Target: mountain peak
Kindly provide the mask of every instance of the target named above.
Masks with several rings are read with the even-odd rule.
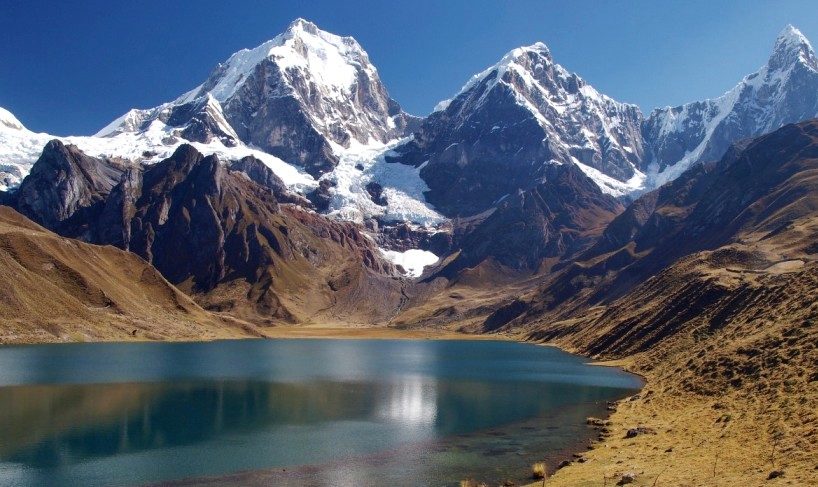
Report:
[[[521,48],[527,51],[532,51],[544,54],[550,55],[550,51],[546,44],[542,42],[538,41],[531,45]]]
[[[774,49],[768,64],[772,70],[782,69],[786,69],[798,62],[800,62],[818,71],[818,61],[816,58],[815,53],[808,39],[798,29],[789,23],[779,34],[776,40]]]
[[[549,49],[543,42],[537,42],[529,46],[524,46],[513,49],[503,56],[500,62],[492,68],[507,68],[512,63],[519,64],[525,57],[533,55],[537,57],[545,58],[549,63],[553,60]],[[526,62],[521,63],[524,65],[529,64]]]
[[[776,43],[776,47],[783,44],[794,45],[809,44],[809,42],[800,30],[791,24],[784,27],[777,37]]]
[[[292,32],[300,30],[317,36],[319,29],[317,25],[303,18],[299,17],[289,24],[287,32]]]

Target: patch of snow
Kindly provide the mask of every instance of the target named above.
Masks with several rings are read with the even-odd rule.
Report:
[[[25,128],[21,122],[10,112],[4,108],[0,107],[0,125],[5,126],[6,128],[18,130],[25,130]]]
[[[9,112],[3,109],[2,117],[8,124],[0,122],[0,172],[5,173],[0,183],[0,191],[6,191],[15,189],[29,172],[31,167],[38,158],[47,142],[54,138],[47,134],[30,132]]]
[[[421,276],[425,267],[435,264],[440,259],[436,255],[430,252],[417,249],[412,249],[402,252],[380,249],[383,256],[391,262],[402,267],[406,272],[408,277],[416,278]]]
[[[647,178],[645,174],[639,171],[634,167],[634,175],[627,181],[623,182],[605,174],[596,169],[581,163],[574,156],[571,161],[578,166],[583,173],[595,182],[602,192],[615,197],[620,197],[643,189]]]
[[[385,158],[393,149],[409,140],[408,138],[385,143],[374,143],[367,145],[353,143],[348,149],[336,148],[341,157],[339,163],[333,171],[322,177],[335,183],[330,204],[330,215],[342,220],[361,222],[366,218],[377,217],[385,221],[407,221],[424,226],[432,226],[444,221],[444,217],[436,211],[425,201],[424,192],[430,190],[419,174],[421,168],[397,163],[386,163]],[[383,194],[388,202],[386,207],[374,203],[366,189],[368,183],[378,183],[383,189]]]
[[[124,132],[134,132],[138,131],[143,123],[155,112],[166,107],[166,104],[154,110],[132,109],[116,119],[103,128],[94,135],[96,137],[105,137],[115,135]]]
[[[449,106],[452,101],[451,97],[450,99],[446,99],[441,101],[437,103],[433,109],[432,113],[437,112],[444,111]]]

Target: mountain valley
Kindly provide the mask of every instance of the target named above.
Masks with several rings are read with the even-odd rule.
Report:
[[[333,35],[300,18],[283,33],[256,48],[235,53],[196,88],[156,108],[131,110],[91,137],[59,137],[31,132],[8,111],[0,109],[0,210],[0,272],[6,285],[0,295],[0,343],[122,340],[197,340],[265,336],[323,325],[339,331],[374,328],[421,336],[425,333],[483,335],[544,343],[625,367],[648,380],[643,393],[621,402],[582,461],[557,472],[547,485],[589,485],[639,470],[637,485],[695,485],[711,470],[727,485],[761,484],[779,468],[796,486],[818,481],[818,327],[818,302],[818,60],[808,40],[792,25],[780,32],[767,63],[721,97],[653,110],[650,114],[606,96],[557,63],[544,43],[513,49],[425,117],[410,116],[390,96],[365,51],[353,38]],[[636,427],[653,431],[622,438]]]

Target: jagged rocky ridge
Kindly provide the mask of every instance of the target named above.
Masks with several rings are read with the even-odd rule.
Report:
[[[616,196],[638,193],[672,179],[698,161],[717,160],[732,142],[818,115],[818,74],[814,52],[808,41],[791,25],[782,31],[767,64],[720,98],[654,110],[646,120],[636,107],[612,100],[554,62],[549,50],[541,43],[511,51],[498,63],[474,77],[453,97],[422,121],[403,113],[389,96],[366,54],[353,38],[334,36],[299,18],[284,33],[254,49],[239,51],[218,67],[204,83],[174,101],[149,110],[132,110],[99,132],[101,139],[71,140],[92,155],[161,160],[186,139],[203,151],[238,159],[253,152],[247,143],[277,157],[263,161],[283,177],[289,187],[311,197],[325,211],[342,219],[397,218],[424,225],[441,222],[432,204],[447,217],[476,215],[492,207],[500,198],[538,186],[548,162],[575,163],[604,191]],[[40,135],[28,132],[9,115],[10,122],[0,127],[0,139],[10,136],[7,145],[36,160],[33,148],[46,143]],[[0,149],[0,171],[7,171],[7,188],[29,169],[15,157],[5,157]],[[306,169],[311,176],[282,172],[289,163]],[[419,168],[413,172],[388,164],[372,164],[383,159]],[[38,144],[11,140],[12,131],[16,138],[37,138]],[[348,162],[341,173],[337,163],[346,157]],[[406,135],[411,137],[401,144],[394,141]]]
[[[551,319],[567,318],[628,295],[665,270],[697,253],[713,251],[712,262],[741,269],[763,269],[782,261],[811,261],[816,249],[814,239],[817,234],[814,217],[818,211],[818,119],[786,126],[770,134],[737,144],[717,163],[694,167],[672,182],[639,198],[607,226],[596,244],[529,294],[519,312],[504,321],[508,327],[545,316]],[[691,300],[677,305],[686,306],[698,299],[691,296]]]
[[[697,162],[719,160],[732,143],[746,138],[767,133],[787,124],[818,117],[818,60],[810,43],[799,30],[789,24],[777,37],[773,51],[766,65],[749,75],[721,97],[690,103],[676,107],[667,107],[654,110],[646,120],[642,129],[646,155],[641,166],[650,176],[648,187],[656,187],[673,179]]]
[[[216,156],[204,156],[191,146],[183,145],[169,159],[145,168],[134,166],[125,169],[114,186],[105,169],[111,167],[107,161],[86,157],[77,149],[55,141],[50,143],[17,194],[16,208],[32,219],[65,235],[93,243],[110,244],[134,252],[155,266],[172,283],[197,298],[204,307],[263,321],[303,322],[314,316],[342,316],[375,321],[384,318],[379,309],[359,309],[354,300],[367,293],[387,303],[399,297],[399,282],[389,277],[397,274],[392,265],[382,259],[375,244],[352,224],[335,222],[292,206],[283,207],[277,197],[290,197],[265,166],[247,158],[225,166]],[[106,187],[105,195],[98,192],[87,198],[84,191],[58,192],[61,197],[45,198],[37,208],[28,204],[28,188],[63,188]],[[82,161],[82,171],[51,171],[51,167],[78,167],[77,161]],[[71,218],[61,218],[72,209]]]
[[[332,170],[338,161],[338,148],[345,148],[354,143],[384,142],[407,135],[417,124],[417,119],[403,112],[397,102],[390,98],[367,54],[353,38],[337,36],[321,30],[306,20],[298,19],[282,34],[252,50],[241,50],[217,66],[206,81],[175,101],[150,110],[132,110],[96,135],[107,136],[144,130],[155,120],[180,129],[179,135],[189,141],[205,142],[216,136],[231,145],[239,141],[259,148],[288,162],[302,166],[315,177]]]
[[[326,212],[350,198],[371,200],[376,206],[389,204],[383,192],[389,181],[377,177],[347,189],[349,175],[335,177],[334,168],[352,144],[384,143],[411,133],[411,139],[386,155],[386,160],[419,167],[419,176],[428,187],[424,199],[448,217],[474,215],[491,208],[500,198],[538,185],[549,162],[577,164],[603,191],[618,197],[654,187],[672,179],[696,162],[717,160],[732,142],[818,115],[818,70],[812,46],[792,25],[782,31],[767,64],[720,98],[654,110],[646,120],[636,106],[620,103],[598,92],[580,77],[555,63],[547,47],[540,43],[510,51],[497,64],[474,76],[452,99],[441,103],[436,111],[421,121],[397,110],[363,51],[354,40],[331,35],[300,19],[283,34],[253,50],[242,50],[216,69],[205,83],[171,103],[146,111],[133,111],[99,133],[109,135],[144,130],[156,119],[179,129],[173,133],[188,140],[207,141],[216,136],[225,144],[250,143],[327,181],[310,196]],[[374,184],[382,188],[375,197],[369,189]]]

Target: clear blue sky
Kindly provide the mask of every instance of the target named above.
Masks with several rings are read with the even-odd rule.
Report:
[[[450,97],[475,73],[483,70],[513,48],[541,41],[549,46],[557,62],[585,78],[599,90],[619,100],[638,104],[646,112],[655,107],[718,96],[765,63],[778,32],[790,22],[818,44],[818,4],[813,0],[568,1],[523,0],[299,1],[166,1],[0,0],[0,105],[12,111],[30,129],[60,135],[91,134],[130,108],[148,108],[173,99],[204,81],[214,66],[242,47],[252,48],[283,31],[294,18],[303,17],[332,33],[354,36],[369,54],[391,94],[410,113],[426,115],[439,100]]]

